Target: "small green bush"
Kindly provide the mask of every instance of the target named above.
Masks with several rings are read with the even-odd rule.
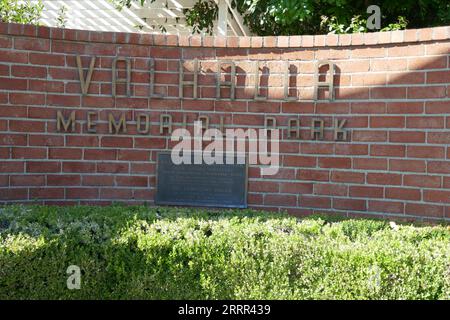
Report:
[[[300,220],[290,216],[245,210],[241,211],[225,210],[221,211],[190,209],[111,206],[107,207],[0,206],[0,299],[450,299],[450,230],[448,226],[432,226],[392,225],[385,221],[365,220],[340,220],[315,217]],[[82,268],[81,289],[67,290],[67,267],[74,264]]]
[[[39,19],[41,18],[44,7],[41,0],[36,1],[32,2],[28,0],[23,1],[15,0],[0,0],[0,22],[12,23],[31,24],[35,25],[39,24]]]

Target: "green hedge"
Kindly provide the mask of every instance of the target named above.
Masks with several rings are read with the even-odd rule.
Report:
[[[393,225],[388,222],[371,220],[334,220],[316,217],[301,220],[285,215],[248,211],[219,211],[191,209],[132,207],[82,207],[0,206],[0,299],[245,299],[450,299],[450,228],[446,226],[429,226]],[[82,271],[80,290],[69,290],[66,285],[67,277],[66,270],[69,265],[78,265]]]

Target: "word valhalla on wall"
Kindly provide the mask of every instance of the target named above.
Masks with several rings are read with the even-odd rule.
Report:
[[[314,100],[318,100],[318,94],[320,89],[328,90],[328,101],[334,101],[334,75],[335,67],[334,63],[328,60],[320,60],[315,63],[314,84]],[[234,101],[236,85],[236,64],[230,60],[217,60],[216,89],[216,99],[220,100],[225,98],[221,96],[221,88],[230,88],[230,96],[226,98]],[[135,121],[131,122],[127,121],[124,113],[118,119],[111,113],[107,113],[107,120],[110,134],[128,133],[128,126],[135,125],[138,134],[148,134],[150,130],[150,117],[148,113],[139,113]],[[112,65],[112,89],[111,94],[114,98],[117,94],[117,84],[125,84],[127,97],[131,97],[131,59],[124,57],[116,57]],[[192,80],[185,80],[184,61],[180,59],[179,66],[179,99],[183,98],[184,87],[191,86],[193,90],[192,98],[197,100],[199,65],[198,59],[193,60]],[[76,57],[82,95],[88,94],[96,60],[95,55],[91,58],[88,70],[85,77],[80,56]],[[57,131],[74,132],[77,119],[74,111],[65,116],[62,112],[57,111]],[[267,101],[268,97],[260,94],[260,61],[254,61],[254,68],[254,101]],[[281,61],[285,64],[284,75],[284,101],[295,101],[299,98],[289,94],[291,88],[289,84],[291,76],[289,61]],[[310,138],[322,140],[324,136],[324,120],[314,117],[311,121]],[[344,128],[346,120],[334,119],[334,141],[347,141],[347,132]],[[172,116],[168,114],[160,114],[159,134],[172,133]],[[288,138],[300,139],[300,122],[298,118],[289,118],[288,123]],[[96,127],[99,116],[97,112],[88,112],[86,119],[87,132],[96,133]],[[153,58],[150,62],[150,97],[159,98],[165,98],[162,94],[155,94],[155,72],[154,61]],[[265,117],[264,126],[268,130],[277,128],[276,117]],[[197,120],[201,121],[203,129],[209,129],[210,118],[205,115],[200,115]],[[230,70],[230,81],[222,81],[222,69],[226,65]],[[125,63],[125,76],[120,77],[118,73],[118,63]],[[219,129],[223,131],[225,125],[223,116],[221,115]],[[183,116],[183,127],[187,128],[186,115]],[[326,68],[325,74],[320,72],[320,68]]]

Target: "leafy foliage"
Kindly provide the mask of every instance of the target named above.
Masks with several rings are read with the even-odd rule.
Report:
[[[369,32],[367,25],[367,19],[363,19],[359,15],[352,18],[349,25],[346,25],[342,23],[339,23],[337,17],[333,16],[333,17],[322,16],[321,26],[322,28],[326,27],[329,33],[339,34],[354,33]],[[401,30],[406,29],[408,23],[404,17],[399,16],[397,22],[388,24],[388,26],[384,27],[379,31],[390,31]]]
[[[0,0],[0,22],[16,23],[29,24],[33,24],[37,25],[41,16],[44,7],[41,1],[33,2],[29,1],[9,0]]]
[[[365,26],[365,22],[368,16],[366,10],[369,5],[378,5],[381,9],[382,31],[404,29],[408,20],[408,27],[413,28],[446,25],[450,24],[450,2],[446,0],[375,0],[371,1],[351,0],[231,0],[232,5],[243,15],[245,24],[249,27],[252,32],[258,35],[285,35],[308,34],[320,34],[330,32],[340,33],[369,32]],[[210,32],[217,13],[217,7],[212,0],[198,0],[197,4],[185,12],[188,24],[194,27],[194,32]],[[130,6],[132,1],[143,4],[147,0],[111,0],[119,7]],[[323,23],[323,16],[327,17],[327,23]]]
[[[204,31],[212,36],[214,25],[214,21],[217,20],[218,14],[218,8],[213,0],[200,0],[191,8],[183,10],[186,18],[186,22],[188,25],[193,27],[193,33],[200,33]]]
[[[450,299],[450,228],[445,226],[421,227],[402,225],[393,227],[384,221],[366,220],[343,220],[314,217],[301,220],[285,215],[251,211],[212,211],[192,209],[132,207],[82,207],[6,206],[0,208],[0,299],[246,299]],[[68,265],[78,265],[82,270],[81,290],[68,290],[66,286]]]
[[[58,15],[56,19],[57,27],[60,28],[64,28],[66,27],[67,19],[67,12],[68,10],[66,6],[64,5],[62,5],[58,11]]]

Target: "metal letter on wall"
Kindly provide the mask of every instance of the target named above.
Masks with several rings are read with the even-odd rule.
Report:
[[[289,96],[289,92],[290,86],[289,88],[290,82],[290,62],[288,61],[286,61],[285,73],[284,78],[284,100],[289,101],[295,101],[298,99],[297,96]]]
[[[193,81],[188,81],[184,80],[184,60],[180,60],[179,71],[179,98],[183,98],[183,90],[185,85],[189,85],[193,86],[193,98],[197,100],[197,95],[198,75],[198,59],[194,59],[194,61]]]
[[[324,120],[315,118],[313,120],[312,118],[311,129],[311,139],[316,139],[316,136],[319,140],[323,140],[324,136]]]
[[[324,88],[328,88],[328,100],[332,101],[333,99],[334,101],[334,77],[335,67],[334,63],[327,60],[321,60],[316,63],[315,69],[314,82],[314,100],[318,100],[318,95],[319,89]],[[328,65],[329,69],[325,77],[329,79],[324,81],[319,81],[319,72],[321,67]]]
[[[96,122],[91,118],[94,116],[98,118],[98,113],[96,112],[92,112],[92,111],[87,113],[87,132],[92,133],[96,133]]]
[[[172,116],[168,114],[161,114],[160,117],[160,134],[162,134],[164,133],[164,129],[167,129],[169,134],[173,133],[172,132]]]
[[[219,129],[221,133],[222,131],[223,136],[227,135],[225,133],[225,131],[224,116],[220,116],[220,120]]]
[[[148,114],[139,114],[137,117],[136,125],[137,129],[137,132],[141,134],[145,134],[149,132],[150,126],[150,118]],[[144,122],[144,129],[142,129],[142,125]],[[141,119],[144,118],[144,120]]]
[[[254,99],[259,101],[266,100],[267,100],[267,96],[263,96],[259,94],[260,88],[260,74],[259,76],[260,63],[261,62],[257,61],[255,63],[254,75],[255,73],[255,88]]]
[[[339,119],[334,119],[334,140],[337,141],[346,141],[347,139],[347,131],[344,127],[346,123],[346,119],[339,121]]]
[[[200,121],[202,125],[202,129],[206,130],[209,129],[209,117],[205,115],[198,117],[198,121]]]
[[[300,123],[299,119],[295,118],[290,118],[288,121],[288,138],[292,138],[293,137],[297,139],[301,138],[300,137]]]
[[[236,69],[235,65],[233,61],[225,60],[227,61],[221,61],[219,60],[217,64],[218,65],[217,76],[216,91],[216,95],[217,99],[221,99],[221,86],[225,86],[230,87],[230,99],[233,100],[235,99],[236,75]],[[230,81],[221,81],[221,69],[223,64],[229,64],[231,67]]]
[[[123,133],[127,133],[127,127],[126,123],[125,114],[122,113],[119,119],[119,122],[117,123],[112,113],[111,112],[108,116],[109,124],[109,133],[111,134],[113,133],[118,134],[122,130]],[[113,129],[114,127],[114,131]]]
[[[94,68],[96,59],[95,55],[91,59],[88,71],[86,78],[84,78],[84,74],[81,59],[79,55],[77,55],[76,58],[77,65],[79,74],[81,91],[83,95],[87,95],[88,93],[89,88]]]
[[[75,111],[72,111],[67,121],[65,121],[64,117],[61,111],[57,111],[57,131],[60,132],[61,130],[61,126],[63,127],[65,132],[67,132],[70,126],[72,132],[75,131]]]
[[[267,130],[271,130],[276,129],[276,118],[274,117],[265,117],[265,129]]]
[[[120,83],[125,83],[126,85],[126,93],[127,97],[131,97],[131,60],[128,58],[123,57],[119,57],[115,59],[114,59],[112,67],[112,96],[115,97],[116,95],[117,84]],[[117,71],[117,63],[121,61],[124,61],[126,65],[126,77],[124,78],[118,78]]]
[[[153,98],[162,98],[165,96],[162,94],[155,94],[155,63],[154,59],[151,59],[150,62],[150,97]]]

